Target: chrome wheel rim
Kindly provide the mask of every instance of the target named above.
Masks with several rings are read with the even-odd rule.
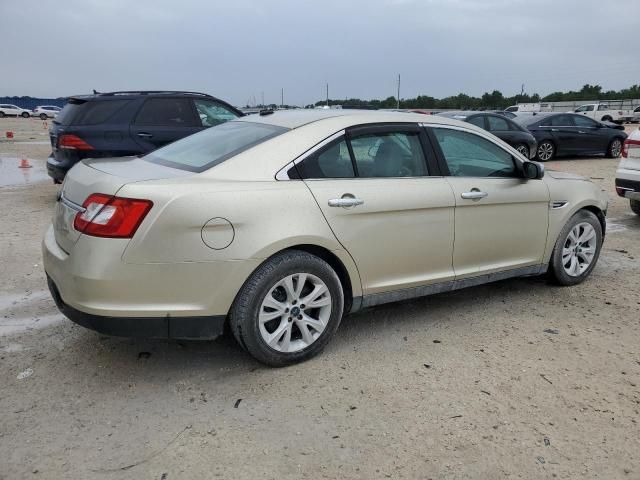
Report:
[[[582,222],[573,227],[565,240],[562,252],[562,262],[565,272],[569,275],[575,277],[579,276],[587,270],[593,261],[596,252],[597,244],[597,237],[596,232],[592,225],[586,222]]]
[[[545,161],[550,159],[553,153],[553,147],[550,143],[546,143],[546,142],[541,144],[538,148],[538,156],[541,160]]]
[[[528,158],[528,149],[527,147],[523,145],[519,145],[516,149],[519,153]]]
[[[611,146],[611,153],[613,158],[619,157],[622,149],[622,143],[618,140],[614,140],[614,141]]]
[[[263,300],[258,315],[259,328],[262,338],[267,345],[274,350],[285,353],[292,353],[300,351],[308,347],[318,339],[328,324],[331,314],[332,299],[328,287],[320,278],[308,273],[296,273],[283,278],[272,286]]]

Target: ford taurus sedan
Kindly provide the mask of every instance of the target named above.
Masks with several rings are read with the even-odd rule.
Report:
[[[408,113],[325,110],[315,111],[268,112],[231,121],[186,138],[140,158],[83,160],[70,171],[63,185],[52,224],[43,241],[44,264],[50,289],[59,309],[74,322],[107,334],[172,338],[215,338],[228,325],[242,347],[264,364],[280,366],[302,361],[318,353],[336,332],[343,316],[363,308],[518,276],[549,274],[559,285],[582,283],[595,267],[604,237],[607,200],[599,188],[583,177],[545,170],[484,130],[466,122]]]

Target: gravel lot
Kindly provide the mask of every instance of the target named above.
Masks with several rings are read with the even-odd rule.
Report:
[[[598,265],[588,282],[569,288],[552,287],[541,278],[517,279],[368,310],[345,319],[337,335],[322,355],[303,364],[283,369],[263,368],[240,350],[229,337],[212,342],[140,341],[106,337],[74,325],[58,313],[46,290],[39,243],[50,218],[58,188],[45,179],[43,166],[48,152],[46,128],[39,120],[1,119],[0,132],[15,130],[17,143],[0,142],[0,261],[0,479],[43,478],[51,479],[312,478],[534,479],[547,478],[640,478],[640,292],[640,219],[614,194],[613,181],[617,160],[598,158],[557,160],[546,166],[590,176],[610,194],[609,229]],[[23,172],[16,167],[21,158],[29,158],[34,167]]]

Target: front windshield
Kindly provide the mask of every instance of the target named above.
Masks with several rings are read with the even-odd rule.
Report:
[[[209,169],[240,153],[280,134],[286,132],[286,128],[272,125],[242,121],[238,122],[233,121],[224,123],[187,137],[154,151],[143,157],[146,161],[188,171],[199,172]]]

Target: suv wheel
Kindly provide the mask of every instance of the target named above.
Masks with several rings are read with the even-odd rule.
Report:
[[[21,115],[23,118],[29,118],[30,116],[31,115],[27,112],[22,112]]]
[[[0,118],[4,118],[5,117],[5,113],[2,111],[0,111]]]
[[[550,261],[549,272],[552,278],[561,285],[574,285],[582,282],[587,278],[595,266],[599,256],[602,244],[602,228],[598,219],[591,211],[581,210],[572,216],[560,233],[555,245]]]
[[[640,200],[630,200],[630,205],[631,209],[636,215],[640,215]]]
[[[47,120],[48,116],[44,113],[41,113],[39,116],[40,119],[43,120]]]
[[[549,141],[544,141],[538,145],[537,154],[537,159],[542,162],[545,162],[552,159],[555,153],[555,148],[553,144]]]
[[[279,367],[304,361],[318,354],[328,342],[337,329],[342,318],[344,301],[342,285],[335,271],[323,260],[306,252],[291,250],[274,256],[261,265],[247,281],[238,294],[230,313],[230,326],[238,342],[257,360],[270,366]]]
[[[622,149],[622,140],[618,138],[615,138],[615,139],[611,141],[607,150],[607,156],[610,158],[617,158],[620,156]]]

